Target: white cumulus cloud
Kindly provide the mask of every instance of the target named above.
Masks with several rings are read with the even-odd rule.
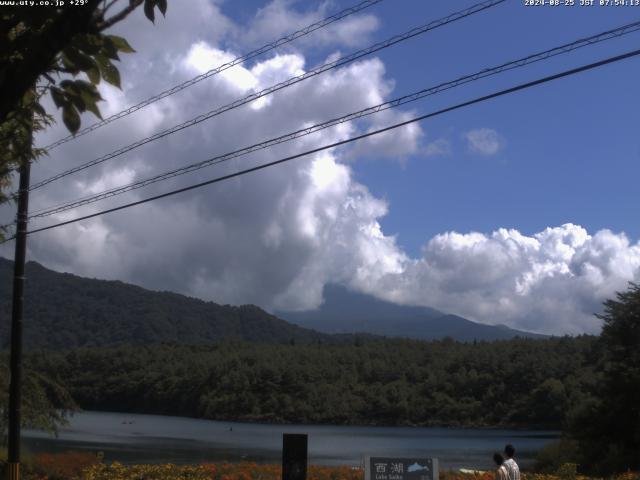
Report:
[[[392,238],[384,235],[377,220],[387,213],[387,203],[373,196],[365,186],[355,181],[345,159],[356,160],[353,149],[329,150],[283,165],[195,191],[32,236],[29,241],[29,258],[55,269],[93,277],[120,279],[156,289],[167,289],[224,303],[256,303],[266,307],[313,308],[321,302],[322,287],[328,282],[347,282],[352,274],[363,281],[399,271],[405,257]],[[393,91],[393,84],[379,59],[368,58],[313,78],[161,140],[33,193],[32,210],[147,177],[230,151],[385,101]],[[251,91],[258,91],[304,71],[306,59],[301,52],[274,52],[250,64],[237,66],[110,125],[58,148],[33,171],[34,181],[96,157],[142,137],[150,122],[156,132],[231,102]],[[164,32],[176,31],[184,16],[190,21],[192,42],[162,43],[166,50],[160,53],[151,35],[148,40],[135,36],[136,57],[121,65],[122,77],[136,86],[114,95],[118,105],[133,104],[148,95],[184,81],[236,56],[207,27],[207,22],[176,9],[159,23]],[[388,112],[382,119],[372,117],[355,124],[345,124],[210,168],[149,186],[126,195],[33,223],[36,227],[90,213],[328,144],[405,116],[406,112]],[[413,149],[422,131],[416,126],[375,142],[377,148],[391,156]],[[231,32],[236,27],[215,6],[200,13]],[[152,28],[142,16],[127,24],[122,36]],[[57,138],[62,132],[59,127],[38,140],[42,143]],[[9,247],[3,247],[2,254],[12,256]],[[333,44],[349,46],[338,38]]]
[[[391,207],[354,178],[351,163],[372,155],[396,158],[424,151],[435,155],[448,152],[449,145],[438,141],[422,148],[422,128],[416,125],[346,148],[329,150],[199,190],[30,236],[28,257],[55,269],[92,277],[119,279],[152,288],[171,290],[222,303],[255,303],[267,308],[308,309],[320,305],[324,284],[339,283],[400,303],[431,306],[478,321],[549,333],[597,332],[599,324],[594,315],[603,300],[640,277],[640,247],[621,234],[604,230],[592,233],[577,225],[567,224],[530,235],[504,228],[492,233],[446,232],[427,241],[420,258],[410,258],[380,224]],[[388,100],[395,86],[380,60],[371,57],[311,79],[141,148],[128,154],[32,193],[32,210],[66,201],[227,152]],[[108,90],[110,103],[105,111],[132,104],[237,56],[225,46],[241,27],[224,16],[215,2],[194,0],[191,8],[176,8],[154,28],[140,14],[116,32],[130,39],[137,52],[119,67],[128,86],[123,92]],[[62,146],[32,169],[34,182],[229,102],[306,70],[304,53],[291,50],[272,54],[209,79],[93,133]],[[147,197],[337,141],[408,118],[412,112],[389,110],[379,116],[345,124],[226,163],[138,190],[118,198],[54,217],[51,221],[63,220]],[[377,23],[360,15],[338,28],[350,30],[332,37],[333,45],[348,47]],[[467,133],[468,144],[488,155],[498,152],[502,143],[494,130],[482,129]],[[297,18],[286,2],[275,1],[252,22],[267,28],[264,18]],[[39,144],[49,143],[65,133],[60,125],[37,139]],[[10,221],[14,212],[6,208],[0,212],[0,220]],[[0,247],[1,254],[12,258],[11,243]],[[276,36],[285,27],[276,25],[275,30],[255,34]],[[155,34],[173,38],[171,43],[156,41]],[[325,13],[320,6],[312,18]],[[154,35],[141,34],[155,28]]]
[[[239,45],[245,48],[254,48],[273,41],[286,35],[323,19],[335,13],[335,4],[331,2],[317,2],[314,7],[303,11],[297,7],[305,5],[303,1],[296,4],[290,0],[274,0],[256,12],[248,25],[238,26],[233,30],[232,39]],[[307,48],[321,46],[338,47],[342,46],[351,47],[361,46],[370,43],[372,34],[379,27],[379,20],[375,15],[364,11],[328,26],[315,32],[312,36],[304,37],[288,48],[295,48],[302,46]]]
[[[424,149],[424,154],[429,157],[432,156],[445,156],[451,154],[451,146],[449,141],[445,139],[441,138],[428,143]]]
[[[468,131],[464,136],[467,143],[467,147],[470,152],[487,156],[491,156],[496,154],[505,146],[503,141],[495,130],[487,128],[481,128]]]
[[[602,230],[591,235],[582,227],[572,224],[565,224],[528,236],[512,229],[500,229],[490,234],[449,232],[435,236],[424,246],[421,258],[407,261],[401,273],[384,276],[380,282],[367,284],[355,281],[354,286],[387,299],[402,303],[431,306],[488,324],[502,324],[521,329],[557,334],[598,333],[601,323],[593,314],[601,312],[601,302],[627,288],[628,282],[640,280],[640,243],[631,244],[625,234]]]

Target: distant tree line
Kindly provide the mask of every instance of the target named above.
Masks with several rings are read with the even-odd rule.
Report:
[[[126,346],[111,348],[84,348],[70,351],[32,354],[28,360],[31,368],[53,378],[64,378],[72,397],[83,409],[178,415],[223,420],[348,424],[540,427],[559,429],[564,427],[569,414],[586,400],[585,393],[594,377],[592,367],[596,337],[583,336],[576,338],[558,338],[546,340],[517,340],[487,343],[465,344],[448,340],[427,342],[394,339],[365,341],[358,340],[350,345],[272,345],[232,342],[193,346],[178,345]]]

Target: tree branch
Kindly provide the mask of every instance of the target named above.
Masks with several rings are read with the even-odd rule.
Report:
[[[133,0],[129,5],[129,6],[123,9],[118,13],[103,22],[96,25],[98,30],[101,32],[124,19],[134,10],[145,1],[143,0]],[[116,2],[114,1],[110,6]]]
[[[120,0],[112,0],[112,1],[107,3],[106,0],[105,1],[105,2],[102,12],[103,10],[103,14],[104,14],[114,6]]]
[[[44,78],[47,79],[50,83],[51,84],[55,85],[56,83],[55,81],[47,72],[43,73]]]

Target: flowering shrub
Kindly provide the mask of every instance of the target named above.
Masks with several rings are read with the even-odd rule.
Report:
[[[495,476],[494,472],[483,472],[465,473],[454,470],[441,470],[439,476],[440,480],[494,480]]]
[[[228,463],[216,464],[207,464],[192,466],[180,466],[171,464],[153,465],[136,465],[126,466],[116,462],[110,465],[100,464],[88,468],[80,478],[84,480],[179,480],[281,480],[281,467],[277,465],[261,465],[254,463],[244,463],[232,464]],[[331,467],[309,466],[307,480],[362,480],[363,474],[361,470],[354,470],[349,467]]]
[[[554,475],[522,472],[521,476],[521,480],[564,480],[567,475],[573,475],[574,480],[599,480],[592,477],[583,476],[575,474],[575,464],[567,464],[569,465]],[[495,473],[492,471],[485,472],[465,473],[453,470],[440,471],[439,480],[495,480]],[[640,480],[640,472],[629,472],[616,475],[607,480]]]
[[[26,480],[203,480],[280,480],[282,474],[281,465],[266,465],[247,462],[239,463],[224,463],[193,465],[160,464],[156,465],[126,465],[116,462],[109,464],[100,463],[97,457],[91,454],[75,452],[66,452],[61,454],[40,454],[35,457],[32,469],[25,469],[23,477]],[[308,466],[307,480],[364,480],[364,470],[347,467],[332,467]],[[495,480],[494,471],[465,473],[453,470],[441,470],[439,480]],[[562,476],[545,474],[525,473],[522,474],[522,480],[563,480]],[[630,472],[614,476],[610,480],[640,480],[640,472]],[[585,476],[576,475],[574,480],[596,480]]]
[[[99,460],[94,454],[83,452],[70,451],[61,453],[42,453],[35,455],[31,463],[33,471],[39,476],[35,477],[50,480],[65,480],[73,478],[79,478],[84,470],[97,464]]]

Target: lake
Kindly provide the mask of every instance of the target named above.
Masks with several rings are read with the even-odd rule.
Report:
[[[305,425],[282,425],[224,422],[179,417],[99,412],[81,412],[71,418],[70,425],[60,430],[58,439],[39,431],[23,430],[24,445],[30,452],[76,450],[104,452],[105,461],[119,461],[127,463],[193,463],[223,461],[253,461],[261,463],[280,463],[283,433],[308,433],[309,464],[359,466],[364,455],[381,456],[426,456],[439,458],[441,468],[493,469],[491,457],[494,451],[501,451],[506,443],[512,443],[517,449],[516,459],[525,468],[533,463],[537,450],[558,437],[559,432],[545,431],[482,429]]]

